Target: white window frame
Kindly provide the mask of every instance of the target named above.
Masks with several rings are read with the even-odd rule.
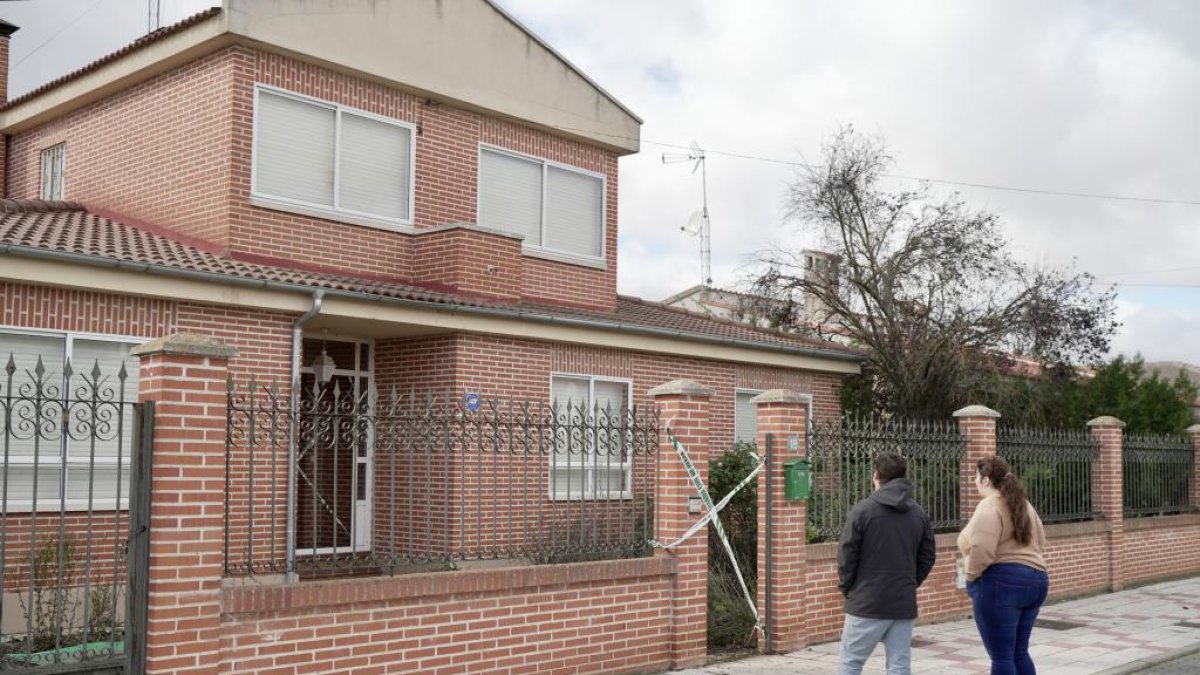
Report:
[[[523,242],[522,251],[525,255],[556,261],[605,269],[607,256],[607,175],[559,162],[486,143],[480,143],[477,159],[477,167],[482,167],[482,157],[484,152],[493,152],[536,163],[541,165],[541,186],[542,190],[540,232],[542,242],[546,242],[547,226],[547,202],[548,168],[552,167],[599,179],[601,184],[600,227],[600,252],[598,256],[590,256]],[[476,220],[479,221],[482,209],[482,171],[478,171],[477,186]],[[479,226],[492,228],[491,224],[479,222]]]
[[[736,388],[734,392],[734,423],[733,433],[735,445],[738,441],[737,436],[737,400],[738,396],[747,394],[758,395],[765,393],[765,390],[748,388]],[[749,442],[757,444],[757,423],[756,421],[755,438]]]
[[[610,490],[602,494],[586,489],[588,485],[595,486],[595,461],[596,455],[593,448],[584,448],[584,455],[586,461],[581,493],[571,493],[569,485],[565,492],[559,491],[554,476],[556,469],[555,459],[558,453],[557,447],[551,447],[549,462],[547,491],[549,500],[563,502],[586,500],[617,500],[632,499],[633,473],[633,459],[632,446],[627,442],[620,465],[623,475],[623,485],[629,488],[618,491]],[[588,406],[594,408],[596,382],[621,384],[626,386],[626,410],[633,411],[633,383],[631,379],[565,372],[552,372],[550,376],[550,401],[553,407],[554,379],[559,378],[588,379]]]
[[[87,499],[68,500],[64,494],[57,498],[37,498],[34,510],[34,500],[6,502],[7,513],[38,513],[91,511],[95,512],[128,511],[131,475],[120,484],[123,494],[118,498],[92,499],[90,506]],[[122,343],[134,346],[146,342],[145,338],[130,336],[81,332],[41,330],[0,325],[0,336],[7,334],[17,334],[64,339],[64,359],[71,359],[75,340]],[[65,484],[69,477],[71,467],[94,465],[99,466],[132,467],[132,442],[121,455],[119,462],[117,457],[72,457],[69,446],[70,440],[60,441],[57,462],[48,464],[46,456],[39,456],[37,462],[38,468],[52,465],[65,472],[66,476],[59,484]],[[9,455],[8,466],[34,466],[34,455],[25,456]],[[87,372],[88,366],[72,363],[76,373]],[[140,383],[140,370],[127,370],[130,376]],[[46,367],[53,372],[56,365],[60,369],[62,364],[51,364]],[[7,356],[0,347],[0,359],[7,360]],[[137,398],[131,398],[124,403],[135,403]],[[71,392],[64,390],[63,395],[70,398]],[[53,383],[61,386],[60,382]]]
[[[61,142],[45,148],[41,151],[41,179],[40,200],[60,201],[65,199],[66,191],[65,177],[66,159],[66,142]],[[57,186],[57,194],[53,193]]]
[[[251,163],[251,185],[250,202],[256,206],[370,227],[411,233],[413,229],[415,207],[416,149],[418,134],[415,124],[309,96],[268,85],[255,83],[254,95],[253,134]],[[326,205],[260,192],[257,186],[257,168],[259,133],[259,99],[262,92],[285,97],[334,111],[335,119],[333,170],[333,206]],[[408,130],[410,136],[409,153],[408,211],[407,217],[395,219],[340,207],[340,163],[342,119],[343,114],[351,114]]]

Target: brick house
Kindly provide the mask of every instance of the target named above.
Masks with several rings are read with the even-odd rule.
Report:
[[[209,336],[236,350],[227,363],[232,381],[311,385],[320,377],[358,401],[388,390],[432,392],[448,398],[578,404],[581,409],[653,407],[652,388],[684,377],[712,389],[710,435],[714,448],[757,435],[749,394],[780,388],[802,393],[815,415],[837,415],[840,377],[857,371],[862,356],[852,349],[699,315],[616,293],[618,159],[638,151],[640,119],[502,9],[486,0],[392,3],[339,0],[325,13],[245,0],[227,2],[162,30],[0,106],[3,146],[0,216],[0,353],[28,373],[40,358],[53,369],[66,360],[131,372],[127,390],[136,393],[148,373],[131,352],[136,345],[179,333]],[[414,534],[381,524],[397,498],[381,493],[388,478],[418,465],[376,466],[375,435],[364,445],[331,445],[323,461],[310,456],[307,471],[333,473],[325,482],[296,478],[307,469],[285,441],[256,457],[239,446],[228,452],[224,519],[236,522],[234,547],[265,538],[270,555],[285,547],[289,567],[297,556],[381,551]],[[630,459],[598,470],[593,443],[567,460],[546,458],[534,475],[594,504],[620,503],[645,476]],[[23,502],[33,470],[15,459],[5,477],[12,489],[5,512],[66,519],[84,507],[69,478],[84,462],[70,449],[37,468],[68,490]],[[435,495],[441,480],[459,480],[472,469],[455,465],[444,474],[421,474],[427,503],[469,512],[461,493]],[[129,470],[121,457],[104,456],[104,488],[111,491]],[[342,510],[332,526],[291,507],[298,501]],[[1,24],[0,100],[5,100],[9,40],[17,27]],[[124,511],[123,495],[92,510]],[[470,527],[474,516],[450,517],[445,527]],[[538,494],[552,505],[563,497],[553,487]],[[286,511],[278,508],[283,484],[292,484]]]

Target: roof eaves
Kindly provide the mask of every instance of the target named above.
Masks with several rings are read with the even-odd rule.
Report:
[[[5,102],[0,107],[0,112],[24,103],[49,91],[100,68],[129,54],[138,51],[163,39],[221,14],[222,6],[216,6],[200,12],[169,26],[161,28],[130,43],[75,70],[43,84],[28,92]]]
[[[15,244],[0,244],[0,255],[13,255],[46,260],[52,260],[173,277],[222,282],[240,286],[309,294],[319,291],[344,298],[481,316],[516,318],[550,324],[573,326],[676,339],[846,362],[862,362],[863,356],[853,352],[748,340],[723,336],[693,333],[684,330],[635,325],[624,322],[568,317],[545,312],[484,305],[461,304],[443,301],[400,297],[283,281],[249,278],[201,270],[195,270],[154,263],[124,260],[108,257]]]
[[[615,105],[632,118],[639,124],[645,123],[640,117],[614,96],[597,83],[585,73],[512,15],[501,7],[493,0],[483,0],[503,17],[512,23],[578,75]]]

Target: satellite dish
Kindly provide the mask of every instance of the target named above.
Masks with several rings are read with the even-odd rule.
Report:
[[[695,210],[690,216],[686,224],[680,230],[692,235],[695,235],[701,232],[704,224],[704,216],[702,210]]]

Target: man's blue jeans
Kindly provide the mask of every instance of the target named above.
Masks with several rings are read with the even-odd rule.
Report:
[[[1020,564],[996,564],[987,568],[977,580],[968,583],[966,590],[972,601],[974,618],[983,643],[992,661],[991,675],[1035,675],[1036,670],[1028,651],[1030,637],[1035,621],[1048,593],[1049,579],[1045,572]]]
[[[888,675],[911,675],[911,646],[914,620],[894,620],[863,618],[846,614],[841,644],[839,675],[860,675],[864,664],[880,641],[884,642]]]

